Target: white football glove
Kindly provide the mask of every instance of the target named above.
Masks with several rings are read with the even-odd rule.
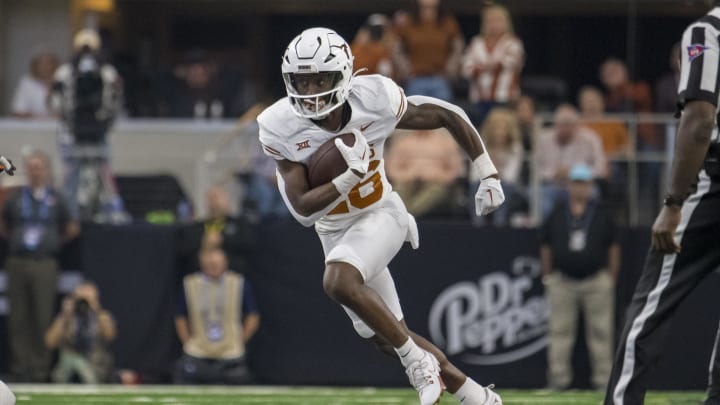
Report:
[[[16,169],[11,160],[2,156],[0,156],[0,173],[5,172],[9,175],[13,176]]]
[[[493,177],[489,177],[482,180],[479,186],[475,197],[476,215],[479,216],[488,214],[494,211],[504,202],[505,198],[499,179]]]
[[[341,139],[335,139],[335,144],[346,162],[349,169],[356,171],[363,175],[368,172],[370,156],[369,147],[367,141],[360,131],[356,129],[352,129],[355,139],[355,141],[352,147],[347,146]]]

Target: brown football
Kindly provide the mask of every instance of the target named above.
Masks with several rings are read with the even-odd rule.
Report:
[[[352,146],[355,141],[353,133],[345,133],[337,136],[329,140],[319,147],[317,151],[312,155],[307,166],[308,182],[310,187],[314,188],[327,183],[347,170],[348,166],[341,154],[334,143],[335,138],[340,138],[348,146]]]

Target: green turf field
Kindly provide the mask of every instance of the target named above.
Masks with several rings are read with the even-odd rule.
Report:
[[[10,385],[17,396],[19,405],[33,404],[52,405],[70,404],[85,405],[95,404],[102,405],[138,405],[142,404],[181,405],[209,404],[218,405],[250,404],[263,405],[343,405],[347,404],[398,405],[417,405],[418,401],[412,389],[334,388],[304,388],[258,387],[231,388],[225,387],[176,387],[158,386],[136,387],[112,386],[85,387],[81,386],[31,385]],[[600,405],[601,395],[593,392],[577,391],[561,393],[552,393],[544,391],[497,390],[502,395],[505,405],[548,404]],[[699,405],[704,395],[698,392],[680,392],[666,393],[650,393],[646,401],[646,405]],[[444,394],[441,405],[457,404],[450,394]]]

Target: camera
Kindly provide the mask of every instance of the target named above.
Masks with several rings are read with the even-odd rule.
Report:
[[[88,301],[86,299],[82,298],[76,298],[74,304],[74,309],[75,315],[81,317],[85,317],[89,314],[90,310],[90,306]]]

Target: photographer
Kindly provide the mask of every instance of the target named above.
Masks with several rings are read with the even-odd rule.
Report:
[[[83,220],[102,222],[125,222],[127,219],[109,167],[109,150],[107,135],[121,107],[122,91],[121,80],[115,68],[103,60],[100,50],[101,44],[100,38],[96,31],[88,29],[77,32],[73,42],[74,51],[71,61],[60,66],[55,73],[53,86],[49,98],[50,108],[60,116],[62,127],[60,145],[67,170],[65,180],[65,191],[71,205],[71,210]]]
[[[112,368],[112,358],[106,347],[115,338],[116,332],[115,322],[109,312],[101,308],[97,288],[93,283],[83,282],[77,286],[71,296],[66,297],[63,301],[61,311],[56,317],[45,336],[46,346],[50,349],[59,348],[59,359],[52,376],[53,381],[60,383],[67,383],[72,381],[75,376],[80,382],[92,384],[107,382]]]

